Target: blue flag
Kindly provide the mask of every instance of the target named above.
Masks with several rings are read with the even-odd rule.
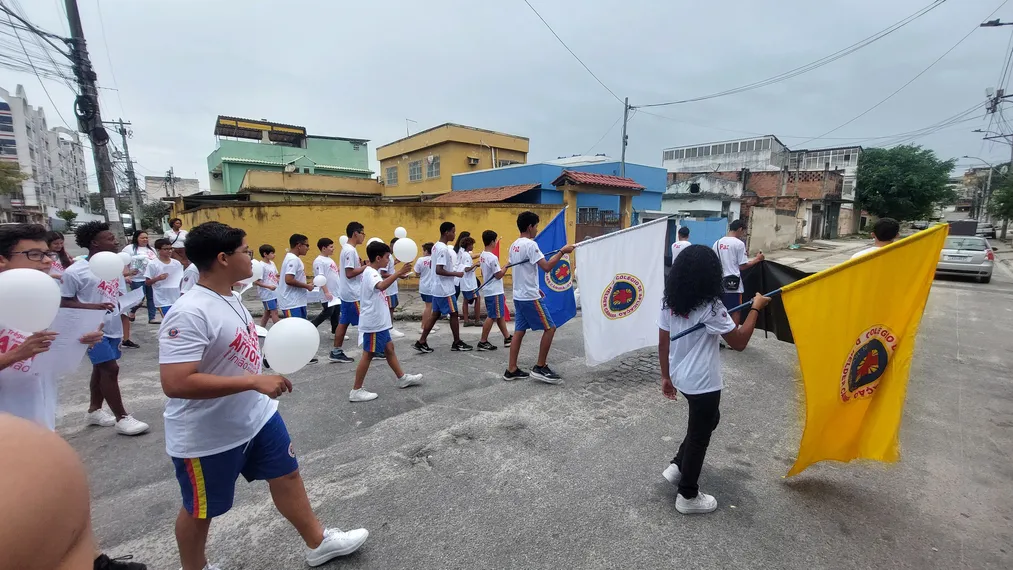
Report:
[[[549,273],[538,268],[540,290],[543,294],[543,301],[556,327],[560,326],[576,316],[576,304],[572,284],[572,268],[570,262],[570,255],[566,254]],[[565,208],[550,221],[536,237],[535,241],[544,255],[548,258],[567,244],[564,215]]]

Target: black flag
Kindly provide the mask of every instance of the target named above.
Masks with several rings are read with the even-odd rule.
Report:
[[[742,279],[744,291],[743,302],[750,300],[757,293],[765,294],[808,276],[809,273],[771,261],[765,260],[742,273]],[[793,337],[781,297],[776,295],[758,317],[756,328],[772,333],[781,341],[793,343]]]

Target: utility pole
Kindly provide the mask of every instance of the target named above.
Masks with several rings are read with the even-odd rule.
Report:
[[[620,167],[620,176],[625,178],[625,169],[626,163],[625,159],[626,155],[626,149],[628,140],[627,133],[627,126],[630,107],[628,97],[626,97],[624,103],[624,112],[622,132],[621,162]]]
[[[131,196],[133,219],[134,217],[134,231],[142,229],[140,225],[141,219],[141,210],[140,206],[141,202],[140,193],[131,159],[127,140],[128,136],[128,130],[124,127],[132,125],[128,122],[124,122],[121,117],[116,123],[110,123],[118,125],[118,132],[121,136],[124,153],[124,158],[126,162],[125,171],[128,182],[128,188]]]
[[[100,194],[103,200],[103,211],[112,232],[121,243],[125,243],[124,231],[117,205],[117,196],[113,169],[108,149],[109,136],[102,124],[96,85],[97,76],[92,67],[88,54],[78,7],[76,0],[65,0],[66,9],[71,36],[70,42],[74,73],[82,93],[75,102],[75,109],[78,120],[78,129],[89,136],[92,146]]]
[[[995,113],[998,109],[1001,102],[1013,96],[1013,95],[1006,95],[1003,89],[997,89],[993,94],[990,89],[985,92],[989,99],[989,104],[986,110],[990,113]],[[1005,134],[1003,138],[1011,145],[1011,159],[1006,174],[1007,178],[1013,175],[1013,137],[1013,133]],[[987,27],[992,28],[1004,26],[1012,26],[1013,22],[1002,22],[999,18],[981,23],[979,27]],[[1000,237],[1001,241],[1006,239],[1009,222],[1009,218],[1004,218]],[[985,198],[984,207],[986,211],[990,202],[991,194],[991,189],[990,187]],[[990,171],[990,180],[991,178],[991,169]]]
[[[175,183],[174,170],[171,166],[167,173],[164,183],[164,187],[166,191],[166,195],[172,197],[176,197],[175,187]]]

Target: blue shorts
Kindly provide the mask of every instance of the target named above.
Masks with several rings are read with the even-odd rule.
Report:
[[[274,311],[278,309],[277,299],[272,299],[267,301],[262,301],[263,306],[265,311]]]
[[[398,294],[393,294],[387,296],[389,307],[390,309],[394,309],[399,306],[399,299]]]
[[[120,345],[122,338],[103,337],[101,341],[88,349],[88,355],[92,364],[96,365],[111,361],[117,361],[121,356]]]
[[[305,306],[288,309],[282,309],[279,314],[281,318],[295,317],[304,319],[308,318],[307,313],[307,307]]]
[[[466,302],[470,302],[475,299],[477,298],[476,290],[471,290],[473,291],[462,291],[464,298]]]
[[[385,348],[391,340],[390,331],[386,330],[384,331],[369,333],[363,333],[363,339],[362,348],[363,352],[376,355],[383,355],[385,352]]]
[[[731,313],[731,310],[738,306],[742,304],[742,293],[736,293],[726,292],[722,294],[722,302],[727,310]]]
[[[222,515],[231,509],[235,492],[235,484],[240,474],[248,481],[275,479],[292,473],[299,468],[289,434],[280,414],[276,412],[251,441],[226,451],[205,457],[188,459],[172,458],[183,501],[183,506],[192,517],[198,519],[207,519]]]
[[[520,331],[530,330],[539,331],[549,330],[555,328],[554,322],[544,305],[543,301],[539,299],[530,301],[514,300],[515,308],[515,330]]]
[[[506,314],[506,307],[505,294],[499,294],[497,295],[484,297],[487,311],[487,318],[494,319],[505,318]]]
[[[341,301],[340,308],[340,315],[339,324],[346,325],[351,325],[358,326],[359,322],[359,317],[360,307],[359,302],[351,302]]]
[[[158,307],[163,317],[167,315],[171,307],[171,305],[169,306],[162,306]]]
[[[423,294],[419,293],[421,298],[424,303],[432,303],[433,301],[433,295]]]
[[[433,312],[443,315],[450,315],[458,313],[457,302],[456,297],[452,296],[433,296],[432,307]]]

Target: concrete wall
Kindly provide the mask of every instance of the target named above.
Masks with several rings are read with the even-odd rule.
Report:
[[[733,220],[740,218],[741,204],[739,198],[703,197],[696,197],[692,195],[680,195],[673,197],[665,197],[662,201],[661,211],[672,214],[687,213],[691,217],[721,217],[724,201],[730,202],[728,217]]]
[[[796,233],[799,223],[794,216],[780,213],[772,208],[754,207],[750,211],[748,236],[750,254],[759,251],[772,251],[784,248],[796,242]]]
[[[317,253],[314,245],[319,237],[329,237],[337,241],[349,221],[357,221],[364,224],[367,237],[378,237],[389,243],[395,227],[402,226],[421,249],[422,242],[439,240],[439,225],[444,221],[454,221],[458,232],[469,231],[481,242],[480,235],[485,229],[492,229],[499,234],[503,243],[500,248],[500,261],[505,267],[508,257],[508,246],[517,236],[516,216],[524,210],[535,211],[546,224],[559,212],[560,207],[524,204],[455,204],[421,203],[392,204],[377,202],[316,203],[249,203],[206,206],[176,214],[183,220],[184,229],[208,221],[218,221],[247,231],[249,245],[255,251],[263,243],[274,245],[281,260],[288,245],[289,236],[297,232],[310,237],[311,251],[303,259],[308,274],[312,274],[312,261]],[[365,244],[358,247],[360,256],[365,257]],[[476,245],[475,254],[481,252],[483,246]]]
[[[375,179],[367,178],[340,176],[327,176],[316,174],[290,173],[255,170],[248,170],[241,184],[240,189],[245,192],[251,192],[255,190],[279,190],[293,192],[332,192],[381,196],[384,188]]]

